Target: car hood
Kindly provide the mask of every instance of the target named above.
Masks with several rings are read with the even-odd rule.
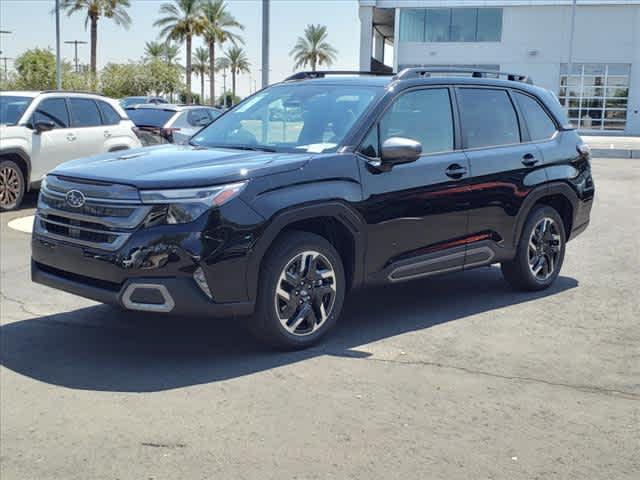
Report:
[[[132,185],[139,188],[173,188],[202,186],[243,180],[301,168],[311,157],[306,153],[274,153],[225,149],[209,149],[184,145],[162,145],[117,152],[79,159],[64,163],[54,169],[51,174],[96,181]]]

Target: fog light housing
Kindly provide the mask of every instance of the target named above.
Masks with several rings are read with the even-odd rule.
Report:
[[[213,298],[206,279],[203,269],[199,267],[194,271],[193,276],[194,280],[198,286],[208,298],[212,300]]]

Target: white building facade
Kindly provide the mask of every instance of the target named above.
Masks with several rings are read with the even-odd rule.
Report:
[[[359,13],[361,24],[360,53],[360,70],[385,69],[397,71],[409,66],[456,66],[495,69],[529,75],[536,84],[555,92],[564,106],[572,123],[582,131],[597,134],[610,133],[640,135],[640,0],[613,1],[577,0],[574,7],[572,0],[359,0]]]

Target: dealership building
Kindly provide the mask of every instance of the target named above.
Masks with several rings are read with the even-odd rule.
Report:
[[[359,15],[361,23],[360,48],[360,70],[397,71],[411,66],[464,67],[505,71],[529,75],[536,84],[553,91],[564,106],[572,123],[582,131],[597,134],[610,133],[640,135],[640,0],[612,1],[574,0],[359,0]]]

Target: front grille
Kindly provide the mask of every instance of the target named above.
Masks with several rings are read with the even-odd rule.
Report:
[[[128,240],[131,235],[143,222],[152,208],[141,204],[137,191],[133,191],[133,187],[112,184],[92,183],[85,180],[77,180],[48,176],[39,197],[35,234],[42,236],[103,250],[117,250]],[[66,195],[70,190],[76,190],[85,196],[85,203],[79,207],[73,207],[67,202]]]

